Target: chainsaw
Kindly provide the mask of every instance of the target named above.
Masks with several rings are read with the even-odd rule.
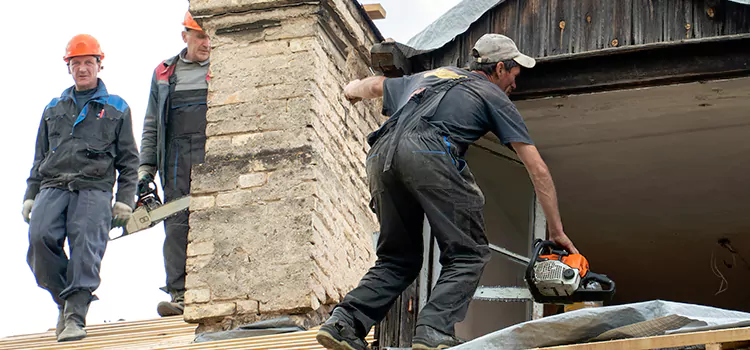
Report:
[[[184,210],[188,209],[190,202],[190,195],[185,196],[164,204],[159,197],[157,192],[156,183],[150,182],[147,190],[140,194],[136,203],[136,208],[123,227],[123,234],[109,240],[118,239],[149,228],[166,219]]]
[[[611,300],[615,292],[615,283],[606,276],[590,271],[587,259],[582,254],[572,254],[557,246],[553,241],[537,239],[534,245],[532,258],[530,259],[494,245],[490,244],[490,249],[526,266],[525,279],[528,288],[516,287],[481,286],[475,291],[474,299],[479,300],[512,302],[517,301],[532,301],[544,304],[570,304],[590,301],[599,302]]]

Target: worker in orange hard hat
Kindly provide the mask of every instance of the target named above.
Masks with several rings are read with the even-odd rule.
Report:
[[[97,40],[90,35],[83,34],[72,37],[67,46],[63,58],[75,84],[53,100],[44,109],[37,135],[35,156],[27,183],[22,212],[24,220],[29,224],[29,246],[27,260],[39,286],[50,292],[59,309],[56,333],[58,341],[80,340],[86,336],[85,321],[90,302],[96,299],[92,294],[100,284],[99,270],[109,237],[110,227],[126,222],[132,212],[137,183],[138,152],[133,134],[130,110],[127,103],[117,95],[109,94],[103,82],[98,77],[104,55]],[[67,237],[70,254],[69,258],[62,248]],[[115,182],[117,182],[116,204],[111,205]]]
[[[151,83],[150,97],[145,117],[142,137],[138,189],[139,195],[147,192],[158,171],[166,203],[190,194],[191,172],[192,165],[203,162],[205,154],[207,97],[209,73],[210,38],[188,12],[184,16],[182,37],[187,46],[179,54],[160,63],[155,69]],[[166,286],[161,289],[170,294],[171,300],[158,303],[157,312],[162,316],[182,315],[184,307],[185,277],[189,211],[186,210],[163,221],[166,235],[163,248],[166,277]]]

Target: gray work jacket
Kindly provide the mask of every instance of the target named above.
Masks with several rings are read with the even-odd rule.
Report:
[[[95,189],[112,193],[116,177],[118,186],[116,200],[132,207],[134,206],[137,179],[138,153],[133,134],[130,108],[124,100],[116,95],[110,95],[100,78],[95,93],[77,115],[74,86],[65,90],[59,98],[55,98],[45,107],[38,130],[33,165],[28,178],[25,199],[34,199],[41,189],[50,187],[73,191]]]

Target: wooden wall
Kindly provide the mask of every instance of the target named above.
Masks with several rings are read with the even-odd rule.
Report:
[[[582,52],[606,48],[736,34],[750,33],[750,5],[744,5],[725,0],[509,0],[486,13],[465,32],[442,48],[419,58],[425,68],[447,65],[465,66],[474,42],[485,33],[502,33],[514,39],[521,51],[533,57],[544,57]]]

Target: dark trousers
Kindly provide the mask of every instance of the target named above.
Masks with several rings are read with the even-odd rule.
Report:
[[[185,210],[164,220],[166,238],[164,242],[163,249],[166,277],[166,292],[184,292],[185,288],[186,266],[189,226],[189,211]],[[165,172],[164,195],[166,203],[178,199],[183,196],[190,194],[191,176],[191,170],[193,162],[193,153],[198,153],[192,149],[191,136],[184,136],[171,139],[167,147],[168,153],[167,168]]]
[[[349,293],[339,305],[355,318],[357,331],[363,336],[376,323],[382,320],[396,299],[417,277],[421,269],[423,252],[422,235],[423,214],[426,215],[441,252],[442,271],[425,307],[419,313],[417,325],[427,325],[449,334],[454,334],[454,324],[464,319],[470,302],[490,254],[484,230],[483,214],[484,198],[465,162],[457,157],[455,146],[435,128],[426,122],[421,122],[414,130],[405,132],[398,143],[391,170],[382,172],[390,134],[383,135],[368,153],[367,171],[374,209],[380,224],[380,234],[377,246],[377,261],[362,279],[357,287]]]
[[[27,261],[40,287],[50,292],[59,305],[71,294],[80,290],[94,292],[100,284],[100,265],[107,246],[112,217],[111,207],[112,193],[98,190],[86,190],[75,192],[45,187],[37,196],[32,211],[29,226],[29,249],[27,255]],[[63,248],[66,237],[68,238],[70,257],[69,259]]]

